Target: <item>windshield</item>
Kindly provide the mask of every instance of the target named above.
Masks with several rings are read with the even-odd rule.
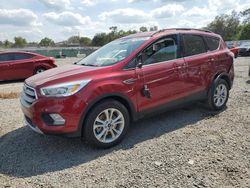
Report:
[[[149,39],[148,37],[141,37],[139,38],[119,39],[107,44],[91,54],[77,63],[78,65],[95,66],[106,66],[115,64],[126,58],[136,49],[142,45],[145,41]]]

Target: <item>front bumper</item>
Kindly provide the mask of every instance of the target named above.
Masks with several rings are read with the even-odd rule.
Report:
[[[29,127],[30,128],[34,131],[40,134],[44,134],[36,125],[32,124],[32,122],[29,118],[25,116],[24,119],[24,125]]]
[[[61,98],[42,98],[35,100],[30,106],[24,105],[21,101],[21,108],[24,114],[25,118],[25,125],[27,125],[34,131],[41,134],[50,134],[55,135],[62,134],[71,136],[72,135],[80,136],[81,130],[81,117],[87,106],[85,102],[78,97],[74,95],[69,97]],[[44,114],[49,114],[52,113],[56,113],[61,115],[65,119],[65,123],[62,125],[53,125],[48,123],[44,118]]]

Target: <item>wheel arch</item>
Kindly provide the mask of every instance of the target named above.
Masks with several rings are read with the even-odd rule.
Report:
[[[83,113],[81,116],[81,119],[78,126],[81,133],[83,136],[83,127],[85,123],[86,119],[86,118],[90,112],[93,107],[106,100],[111,100],[109,99],[115,100],[119,102],[124,105],[127,109],[130,116],[130,121],[133,121],[137,119],[135,106],[133,104],[130,99],[126,96],[122,94],[118,93],[110,93],[112,94],[108,94],[98,97],[90,103],[89,104],[87,108]]]
[[[225,72],[223,72],[221,73],[216,74],[213,80],[213,82],[215,82],[219,79],[222,79],[226,81],[229,87],[230,90],[232,86],[232,82],[231,82],[229,74]]]
[[[49,68],[43,65],[38,65],[36,66],[35,66],[33,70],[33,74],[36,74],[36,72],[38,69],[42,69],[47,70]]]

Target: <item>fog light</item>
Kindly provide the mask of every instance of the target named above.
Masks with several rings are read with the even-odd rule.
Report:
[[[65,123],[65,119],[63,119],[63,117],[61,115],[54,113],[48,115],[52,118],[53,121],[53,125],[63,125]]]

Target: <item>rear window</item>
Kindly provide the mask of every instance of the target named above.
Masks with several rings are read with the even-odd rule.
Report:
[[[213,51],[218,49],[219,48],[220,40],[221,39],[214,37],[210,37],[206,36],[204,37],[208,47],[209,51]]]
[[[17,53],[15,54],[14,55],[14,60],[19,60],[30,59],[34,57],[34,55],[30,54],[23,54]]]
[[[185,34],[183,35],[184,49],[184,56],[190,56],[198,54],[205,53],[206,51],[206,49],[203,38],[202,37],[198,35]]]

